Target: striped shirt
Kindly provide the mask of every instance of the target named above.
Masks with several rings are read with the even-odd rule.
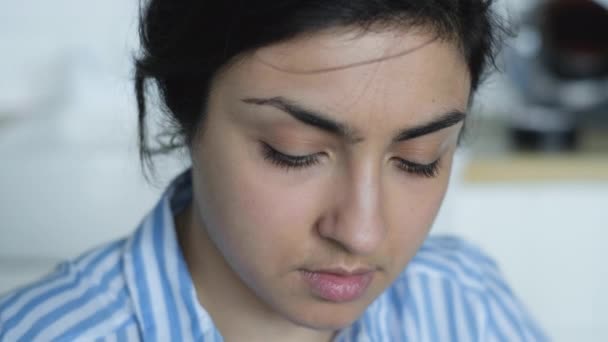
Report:
[[[173,216],[187,205],[192,197],[190,171],[176,178],[168,188],[156,206],[144,219],[136,231],[128,238],[99,247],[70,262],[63,263],[44,279],[8,294],[0,298],[0,341],[223,341],[207,310],[200,305],[184,259],[176,239]],[[400,276],[362,314],[355,322],[338,333],[334,341],[442,341],[544,341],[548,340],[506,284],[495,263],[477,248],[455,237],[437,236],[428,238]]]

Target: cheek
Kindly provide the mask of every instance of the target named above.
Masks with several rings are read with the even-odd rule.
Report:
[[[238,175],[233,185],[238,196],[234,199],[232,212],[237,214],[238,221],[236,224],[255,233],[254,239],[262,241],[261,249],[272,250],[291,249],[295,243],[304,243],[302,238],[309,235],[311,218],[314,214],[314,207],[309,199],[314,197],[314,187],[284,187],[273,178],[273,173],[265,172],[252,166],[250,174],[244,175]]]
[[[288,271],[306,258],[306,243],[309,239],[316,205],[313,199],[319,197],[315,192],[316,187],[312,183],[305,186],[286,186],[277,180],[280,170],[274,170],[264,166],[264,161],[250,157],[256,151],[245,151],[244,155],[230,155],[225,153],[214,158],[213,167],[201,177],[206,185],[200,189],[204,210],[202,215],[206,218],[207,229],[211,238],[234,267],[249,277],[256,277],[251,270],[282,273]]]
[[[442,163],[442,170],[436,179],[422,180],[408,179],[392,187],[388,194],[389,198],[387,210],[390,230],[387,240],[389,253],[398,270],[404,267],[421,245],[426,237],[440,208],[447,189],[451,167],[451,154]]]

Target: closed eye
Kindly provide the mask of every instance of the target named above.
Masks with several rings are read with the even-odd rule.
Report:
[[[405,160],[401,158],[394,158],[396,165],[399,169],[411,174],[412,174],[428,178],[433,178],[437,176],[439,171],[439,167],[440,159],[438,159],[433,162],[429,164],[422,164],[409,161]]]
[[[310,167],[315,165],[319,163],[320,159],[322,153],[317,153],[308,155],[296,156],[287,154],[279,151],[266,143],[262,143],[262,146],[264,159],[276,166],[287,170],[292,169],[300,169]]]
[[[321,158],[323,153],[318,153],[306,155],[291,155],[278,150],[266,143],[262,143],[262,151],[264,159],[276,166],[285,170],[296,169],[304,169],[319,164]],[[401,158],[392,158],[396,161],[396,166],[401,170],[414,175],[429,178],[435,178],[438,174],[439,170],[440,158],[429,164],[424,164],[412,162]]]

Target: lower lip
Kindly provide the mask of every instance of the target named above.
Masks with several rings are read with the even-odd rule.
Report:
[[[315,295],[325,300],[333,302],[346,302],[353,301],[362,297],[373,279],[373,272],[368,272],[360,274],[350,275],[344,275],[329,273],[319,272],[301,271],[304,279],[309,285]]]

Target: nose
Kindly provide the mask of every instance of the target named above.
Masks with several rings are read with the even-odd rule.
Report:
[[[325,214],[318,220],[317,228],[319,235],[324,239],[330,240],[339,245],[351,254],[364,255],[370,254],[378,248],[386,236],[386,225],[383,217],[382,194],[382,189],[379,171],[374,170],[372,163],[365,168],[361,168],[346,175],[337,176],[332,186],[328,187],[329,197],[332,199]]]

